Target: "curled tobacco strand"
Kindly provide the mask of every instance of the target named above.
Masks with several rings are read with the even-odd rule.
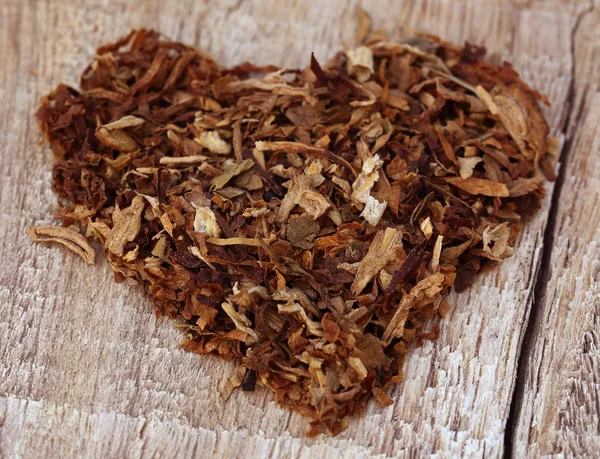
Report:
[[[52,242],[59,243],[63,245],[80,256],[85,262],[91,265],[95,263],[95,252],[85,237],[78,232],[69,228],[50,226],[33,226],[28,229],[30,237],[33,242]]]
[[[193,47],[165,40],[152,30],[133,31],[123,40],[102,46],[81,79],[81,92],[62,84],[43,100],[36,117],[57,158],[53,171],[54,187],[66,203],[57,213],[65,224],[78,224],[104,245],[117,280],[130,276],[147,287],[157,314],[180,319],[184,349],[202,354],[209,353],[240,361],[240,371],[221,387],[225,399],[237,387],[253,391],[257,383],[274,391],[279,403],[312,418],[310,436],[324,428],[333,435],[346,428],[349,416],[363,412],[371,395],[383,405],[391,403],[385,392],[391,383],[401,381],[403,360],[411,344],[437,336],[428,319],[446,314],[450,307],[444,298],[450,287],[465,289],[484,265],[509,257],[522,222],[537,208],[544,193],[542,172],[551,178],[550,157],[557,148],[536,102],[544,99],[524,83],[508,63],[499,68],[481,61],[486,50],[470,45],[461,48],[433,37],[415,36],[402,43],[388,42],[383,33],[369,35],[370,21],[363,13],[358,49],[340,52],[324,67],[313,56],[307,69],[294,70],[245,64],[228,69]],[[67,229],[60,241],[93,261],[93,255],[82,236]],[[36,229],[34,238],[52,237]]]

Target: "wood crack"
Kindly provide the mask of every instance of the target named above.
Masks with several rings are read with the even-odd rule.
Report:
[[[551,261],[552,261],[553,242],[555,238],[559,203],[566,175],[566,163],[574,141],[575,135],[570,128],[573,119],[576,125],[581,118],[584,104],[581,104],[574,117],[572,111],[575,107],[576,97],[576,68],[575,38],[582,20],[594,10],[594,0],[590,0],[590,4],[582,13],[578,14],[570,35],[571,74],[567,100],[568,107],[566,117],[560,130],[561,133],[567,135],[559,157],[559,163],[560,167],[557,180],[553,191],[547,225],[543,237],[542,256],[537,269],[537,277],[533,291],[533,297],[529,313],[525,319],[526,325],[521,344],[521,348],[518,352],[517,375],[512,395],[509,414],[506,425],[504,436],[504,457],[513,458],[513,441],[523,400],[523,394],[528,366],[535,348],[536,333],[542,320],[541,315],[542,307],[545,300],[547,287],[552,271]]]

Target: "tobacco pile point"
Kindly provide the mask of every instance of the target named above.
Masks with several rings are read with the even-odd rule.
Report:
[[[307,69],[293,70],[243,64],[227,69],[196,48],[166,40],[154,31],[137,30],[115,43],[103,45],[81,78],[81,91],[62,84],[43,100],[36,116],[54,153],[53,184],[62,201],[57,214],[66,228],[31,228],[33,240],[61,242],[92,264],[95,252],[84,236],[102,242],[117,281],[130,277],[146,287],[157,314],[177,319],[185,335],[182,348],[201,354],[210,353],[238,361],[241,369],[225,386],[226,397],[237,385],[250,392],[258,383],[272,390],[279,403],[311,418],[310,436],[324,429],[335,435],[346,427],[350,416],[362,412],[371,395],[385,406],[392,403],[386,393],[390,383],[402,381],[402,362],[411,344],[435,338],[438,329],[425,330],[429,318],[445,315],[450,308],[445,296],[450,288],[465,289],[484,265],[512,256],[515,237],[544,194],[542,173],[553,180],[550,154],[557,149],[536,101],[547,101],[524,83],[508,63],[498,68],[482,61],[485,50],[468,44],[461,48],[430,36],[414,36],[395,43],[362,27],[357,49],[341,51],[325,66],[312,57]]]

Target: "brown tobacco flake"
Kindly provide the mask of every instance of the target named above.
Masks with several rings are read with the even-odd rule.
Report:
[[[470,178],[473,174],[474,169],[479,163],[484,160],[480,157],[458,157],[457,160],[459,164],[460,168],[459,170],[459,174],[462,179],[466,179]]]
[[[395,246],[401,246],[402,233],[394,228],[388,228],[384,231],[378,232],[372,242],[366,255],[361,261],[356,273],[355,279],[351,286],[351,290],[354,295],[359,295],[366,286],[373,278],[377,274],[390,262],[396,258]]]
[[[130,206],[123,210],[116,208],[113,213],[113,227],[107,236],[106,245],[108,251],[113,254],[119,256],[123,255],[125,244],[134,240],[140,231],[141,227],[141,218],[144,207],[144,199],[140,196],[135,196]]]
[[[190,165],[198,164],[202,163],[208,159],[205,155],[193,155],[192,156],[176,157],[164,157],[160,159],[160,164],[170,166],[182,166],[186,167]]]
[[[315,220],[325,213],[331,206],[330,202],[320,193],[312,188],[311,178],[306,175],[300,175],[294,177],[289,184],[288,191],[281,204],[277,218],[279,222],[285,221],[289,216],[293,209],[298,205],[304,210],[311,219]]]
[[[374,71],[373,66],[373,53],[371,49],[365,46],[359,46],[358,48],[349,50],[347,51],[348,63],[347,65],[348,73],[355,76],[358,82],[366,82]]]
[[[458,177],[446,177],[445,181],[473,195],[481,195],[493,197],[508,197],[510,193],[506,185],[507,184],[494,182],[486,179],[470,178],[465,179]]]
[[[279,152],[280,151],[284,151],[288,153],[303,153],[309,155],[323,155],[324,151],[323,148],[313,147],[296,142],[290,142],[286,141],[282,142],[276,142],[258,141],[254,143],[257,150],[262,152],[269,151]]]
[[[94,264],[95,260],[95,251],[90,245],[85,237],[78,232],[69,228],[49,226],[33,226],[28,229],[30,237],[33,242],[55,242],[63,245],[80,256],[88,264]]]
[[[514,251],[513,248],[508,245],[511,231],[506,222],[505,222],[494,227],[487,227],[483,233],[483,249],[487,257],[493,260],[499,261],[512,255]]]
[[[215,177],[211,180],[211,190],[215,191],[220,189],[227,185],[230,180],[235,177],[247,171],[252,168],[254,164],[252,160],[247,159],[238,163],[232,162],[226,165],[224,171],[220,174]]]
[[[224,401],[227,401],[235,388],[242,386],[246,372],[246,368],[242,366],[238,366],[235,371],[234,375],[226,380],[223,385],[218,389]]]
[[[317,235],[320,229],[319,223],[305,216],[301,216],[299,217],[290,219],[288,224],[287,233],[287,238],[293,246],[305,249],[311,249],[314,245],[313,241]]]
[[[523,155],[529,160],[533,159],[536,165],[542,155],[546,152],[549,129],[537,105],[534,95],[520,87],[516,86],[509,87],[497,86],[492,91],[493,99],[498,108],[498,115],[507,130],[517,144]]]
[[[207,149],[212,153],[223,155],[228,155],[231,151],[231,146],[221,138],[218,131],[212,131],[208,132],[203,132],[199,138],[195,138],[194,140]]]
[[[389,343],[392,337],[401,337],[405,331],[404,327],[409,315],[411,309],[420,309],[429,304],[433,303],[435,295],[439,294],[443,290],[444,275],[440,273],[436,273],[426,278],[419,282],[411,289],[409,293],[403,296],[394,315],[385,330],[382,336],[382,341]]]
[[[110,131],[132,127],[140,126],[146,122],[142,119],[131,115],[128,115],[116,121],[106,124],[102,126],[105,130]]]
[[[221,229],[216,219],[215,213],[208,207],[195,207],[195,213],[193,225],[194,230],[201,233],[205,233],[208,237],[219,238],[221,234]]]
[[[132,116],[125,116],[119,120],[99,127],[96,131],[96,137],[101,143],[107,147],[115,149],[123,153],[134,151],[140,148],[138,144],[128,133],[123,130],[125,128],[136,127],[143,124],[145,120]]]
[[[434,318],[445,316],[452,307],[445,298],[451,288],[465,289],[485,266],[511,256],[518,231],[544,195],[543,178],[556,179],[552,166],[560,144],[551,138],[537,102],[546,100],[522,82],[514,71],[483,63],[484,49],[471,45],[460,47],[429,36],[410,36],[396,44],[382,31],[371,31],[371,19],[361,10],[357,48],[339,51],[325,66],[309,55],[305,70],[245,64],[226,69],[200,50],[167,40],[151,30],[136,30],[120,41],[103,45],[81,79],[81,91],[61,85],[44,98],[36,116],[54,151],[53,185],[64,203],[57,213],[66,226],[76,222],[81,229],[38,227],[30,230],[33,241],[59,241],[91,263],[95,254],[82,234],[101,241],[117,278],[131,278],[145,285],[157,314],[171,317],[185,334],[184,350],[236,360],[240,367],[233,377],[218,385],[225,399],[237,388],[250,391],[258,384],[272,390],[280,404],[311,418],[309,436],[324,430],[334,435],[346,428],[352,415],[364,412],[368,398],[389,406],[388,388],[403,379],[402,361],[413,345],[438,336]]]

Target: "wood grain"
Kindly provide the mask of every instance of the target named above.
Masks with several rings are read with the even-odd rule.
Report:
[[[600,326],[600,129],[598,125],[600,118],[600,8],[592,3],[581,17],[574,35],[574,56],[575,62],[572,106],[567,142],[570,147],[565,168],[563,183],[560,184],[549,235],[552,251],[547,258],[543,274],[544,285],[532,323],[530,341],[524,352],[523,385],[517,396],[519,409],[514,437],[513,452],[516,457],[562,454],[580,457],[596,457],[600,449]]]
[[[348,430],[337,437],[303,438],[307,420],[277,407],[270,393],[260,390],[252,394],[235,393],[226,404],[219,398],[218,383],[232,373],[232,364],[179,351],[179,334],[168,321],[156,320],[141,289],[115,283],[103,256],[92,269],[63,249],[31,245],[25,228],[32,224],[50,224],[57,200],[51,189],[51,153],[38,145],[40,137],[32,116],[40,97],[61,81],[77,85],[77,77],[93,56],[95,47],[141,25],[156,28],[171,38],[200,46],[228,65],[246,61],[304,67],[312,51],[323,61],[344,44],[354,44],[356,1],[254,1],[132,2],[120,0],[22,2],[6,0],[0,2],[0,158],[0,256],[5,268],[0,271],[0,457],[192,457],[337,457],[443,456],[498,457],[504,454],[507,426],[515,422],[512,448],[516,455],[563,452],[589,452],[598,448],[597,368],[598,272],[598,123],[597,50],[598,13],[589,13],[589,2],[420,0],[412,2],[364,1],[376,24],[398,37],[401,27],[411,27],[453,40],[486,44],[494,61],[511,60],[529,83],[549,96],[554,108],[544,110],[554,133],[573,146],[573,159],[567,155],[560,205],[551,210],[552,186],[541,209],[527,226],[514,256],[461,295],[451,295],[456,309],[443,321],[440,339],[413,351],[405,365],[406,381],[391,392],[396,404],[386,409],[370,403],[366,417],[352,421]],[[545,296],[537,300],[527,365],[518,416],[508,420],[521,349],[536,288],[542,258],[558,269],[542,268]],[[558,249],[541,248],[549,215],[556,223],[547,241]],[[583,192],[589,193],[584,207],[574,205]],[[568,119],[572,128],[565,134]]]

